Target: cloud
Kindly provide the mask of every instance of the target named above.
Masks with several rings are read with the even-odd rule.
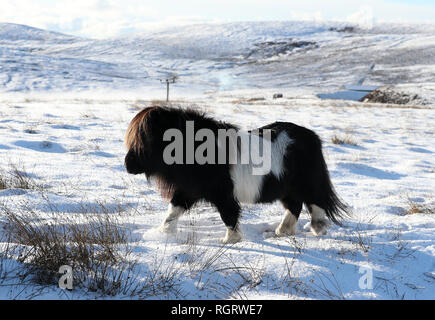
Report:
[[[360,25],[361,27],[369,29],[372,28],[374,21],[373,11],[372,7],[366,6],[367,7],[363,7],[356,12],[348,16],[345,20],[352,23]]]
[[[291,14],[291,18],[292,20],[303,21],[321,21],[326,20],[324,16],[321,11],[316,11],[312,12],[306,11],[304,12],[299,11],[295,12],[292,12]]]
[[[65,0],[55,1],[45,1],[36,5],[35,1],[25,0],[15,0],[2,3],[0,14],[0,21],[31,25],[31,26],[79,35],[89,37],[104,38],[121,34],[125,31],[136,31],[136,25],[149,21],[157,20],[160,16],[160,12],[153,7],[144,5],[142,1],[96,0],[81,0],[69,1]]]
[[[431,22],[435,13],[435,6],[428,4],[414,4],[410,1],[391,2],[394,0],[362,0],[355,3],[344,0],[331,0],[327,1],[315,0],[294,1],[286,0],[209,0],[205,1],[195,0],[172,1],[166,0],[61,0],[0,0],[0,22],[8,22],[24,24],[45,29],[87,37],[96,38],[104,38],[141,31],[166,25],[178,25],[201,22],[222,21],[294,20],[329,20],[348,21],[369,27],[374,21],[399,22]]]

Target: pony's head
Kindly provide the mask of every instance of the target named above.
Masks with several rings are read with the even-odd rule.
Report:
[[[167,176],[167,173],[179,169],[176,165],[168,164],[163,160],[165,148],[173,142],[164,139],[167,130],[178,130],[183,135],[186,131],[186,125],[187,121],[194,121],[196,130],[203,128],[211,128],[216,131],[219,127],[224,125],[210,118],[208,118],[202,113],[195,110],[170,107],[151,106],[143,109],[132,119],[128,127],[125,139],[125,144],[127,149],[127,153],[125,157],[125,167],[128,173],[133,174],[140,174],[144,173],[147,177]],[[183,142],[182,149],[182,155],[187,155],[186,146]],[[168,175],[173,176],[173,174]]]
[[[155,141],[155,136],[153,133],[153,127],[155,127],[156,117],[152,115],[157,111],[158,107],[147,107],[142,110],[133,118],[128,127],[125,139],[125,145],[128,151],[125,157],[124,165],[128,173],[133,174],[138,174],[145,173],[147,177],[153,174],[153,164],[154,160],[153,151],[153,144]]]

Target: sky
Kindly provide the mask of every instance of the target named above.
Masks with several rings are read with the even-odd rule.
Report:
[[[6,22],[24,24],[44,29],[91,38],[106,38],[158,28],[163,26],[210,22],[257,21],[290,20],[308,20],[321,21],[330,20],[357,23],[368,27],[377,22],[392,22],[435,23],[435,0],[362,0],[358,1],[338,0],[306,0],[302,1],[284,0],[187,0],[179,1],[157,0],[5,0],[0,0],[0,22]]]

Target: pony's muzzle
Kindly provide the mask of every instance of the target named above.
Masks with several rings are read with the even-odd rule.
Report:
[[[125,157],[124,164],[124,165],[126,169],[129,174],[140,174],[146,172],[143,168],[143,166],[137,156],[131,151],[129,151]]]

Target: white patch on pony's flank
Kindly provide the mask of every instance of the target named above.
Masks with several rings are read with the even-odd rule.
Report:
[[[160,228],[160,231],[167,233],[175,233],[177,230],[177,225],[179,217],[182,215],[185,210],[183,207],[175,206],[171,204],[169,204],[167,212],[169,213],[163,222]]]
[[[327,233],[328,221],[325,211],[321,208],[316,205],[312,204],[310,206],[311,210],[309,210],[311,214],[312,219],[311,221],[310,228],[313,234],[317,236],[324,235]]]
[[[272,152],[271,170],[275,177],[279,179],[281,177],[285,170],[283,163],[284,157],[286,153],[288,146],[294,141],[288,137],[287,133],[283,131],[278,136],[272,144],[271,152]]]
[[[245,157],[250,155],[245,152],[252,152],[246,145],[237,147],[237,152],[236,159],[230,159],[230,173],[234,187],[233,193],[235,198],[242,203],[255,203],[259,196],[263,180],[263,176],[259,175],[252,175],[252,169],[253,165],[250,159],[246,159]],[[241,138],[241,142],[242,144],[249,140],[249,134],[245,132],[239,131],[238,134]]]
[[[261,189],[263,181],[264,176],[258,175],[252,175],[251,165],[247,164],[237,164],[231,166],[230,173],[234,186],[234,195],[237,200],[242,203],[255,203],[259,196]]]
[[[248,164],[243,161],[245,155],[240,154],[244,151],[238,149],[237,161],[231,165],[230,173],[234,186],[234,195],[237,200],[242,203],[256,203],[259,197],[262,188],[263,180],[265,175],[253,175],[253,167],[254,165],[250,160]],[[288,146],[292,141],[285,132],[281,132],[275,140],[271,144],[271,166],[270,170],[279,179],[285,170],[283,163],[284,157]],[[253,143],[249,152],[258,153],[258,145]],[[239,132],[240,136],[246,135],[242,132]]]
[[[275,231],[275,235],[279,237],[295,235],[296,233],[296,228],[297,218],[292,214],[290,210],[285,210],[285,215],[282,220],[280,224]]]
[[[238,242],[241,241],[242,237],[242,234],[239,227],[237,226],[234,230],[231,228],[227,228],[226,234],[224,238],[221,239],[222,243],[225,244],[233,244]]]

